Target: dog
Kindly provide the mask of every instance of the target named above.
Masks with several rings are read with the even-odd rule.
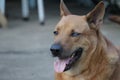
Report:
[[[73,15],[68,9],[64,3],[63,0],[61,0],[60,6],[61,18],[61,19],[56,26],[54,32],[54,42],[51,46],[50,50],[53,57],[56,57],[56,59],[54,63],[55,76],[55,80],[120,80],[120,57],[119,59],[120,53],[120,48],[117,47],[101,33],[100,29],[102,22],[103,24],[103,19],[105,11],[104,3],[102,1],[98,3],[94,9],[92,11],[85,15],[81,16],[77,15]]]
[[[0,12],[0,27],[5,28],[7,28],[7,24],[8,22],[5,16]]]

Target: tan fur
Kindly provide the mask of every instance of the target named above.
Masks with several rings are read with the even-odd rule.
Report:
[[[0,12],[0,26],[3,28],[7,28],[7,20],[4,15]]]
[[[61,73],[55,73],[55,80],[120,80],[120,61],[119,54],[120,52],[118,48],[117,48],[101,33],[99,28],[100,28],[104,14],[104,7],[103,2],[102,2],[98,4],[95,9],[86,15],[84,16],[78,16],[69,14],[68,10],[65,5],[63,6],[61,6],[62,17],[60,21],[57,25],[55,29],[56,32],[57,30],[59,34],[56,36],[55,37],[54,42],[56,43],[58,42],[64,46],[64,49],[71,52],[75,50],[75,48],[79,47],[79,46],[84,48],[84,50],[81,57],[80,58],[71,69],[65,72]],[[78,37],[71,37],[70,35],[72,31],[81,33],[82,34]],[[61,5],[63,2],[62,0],[62,2]],[[65,6],[65,10],[64,8]],[[65,11],[66,9],[67,11]],[[68,15],[67,13],[68,12]]]

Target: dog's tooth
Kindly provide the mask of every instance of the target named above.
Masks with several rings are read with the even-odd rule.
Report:
[[[75,57],[74,56],[73,54],[71,58]]]
[[[74,56],[75,55],[72,55],[72,59]]]

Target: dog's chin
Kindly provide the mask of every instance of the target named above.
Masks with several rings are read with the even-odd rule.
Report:
[[[78,61],[82,54],[83,50],[83,48],[79,48],[74,51],[73,52],[71,56],[64,58],[62,58],[58,57],[56,61],[55,59],[54,66],[55,72],[59,73],[67,71],[71,69],[74,64]]]

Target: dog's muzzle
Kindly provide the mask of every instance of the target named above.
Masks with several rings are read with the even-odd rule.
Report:
[[[53,56],[54,57],[58,57],[58,58],[54,63],[54,65],[55,71],[60,73],[61,72],[67,71],[68,70],[72,68],[72,67],[76,62],[77,61],[78,61],[81,56],[83,52],[83,48],[80,47],[75,50],[71,53],[72,54],[66,57],[62,58],[61,57],[62,52],[63,54],[63,49],[61,45],[59,44],[53,44],[50,49]]]

